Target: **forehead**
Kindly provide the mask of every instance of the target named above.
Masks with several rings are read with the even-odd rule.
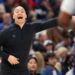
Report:
[[[56,57],[54,55],[53,57],[49,57],[49,61],[50,59],[53,60],[51,59],[56,59]]]
[[[14,12],[20,10],[21,11],[25,11],[25,9],[23,7],[19,6],[15,8],[14,11]]]

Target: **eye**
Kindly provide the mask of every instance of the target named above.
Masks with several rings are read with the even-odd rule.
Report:
[[[23,9],[21,12],[22,13],[24,13]]]
[[[19,13],[19,11],[16,11],[16,13]]]

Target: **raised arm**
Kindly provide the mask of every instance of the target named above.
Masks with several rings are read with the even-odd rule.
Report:
[[[39,21],[32,23],[31,24],[35,31],[36,32],[37,32],[50,28],[54,27],[58,25],[57,20],[57,18],[52,18],[54,19],[50,19],[46,21]]]

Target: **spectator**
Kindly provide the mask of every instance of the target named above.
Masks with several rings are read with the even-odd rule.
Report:
[[[59,59],[60,65],[61,63],[62,71],[62,75],[65,75],[68,70],[68,65],[69,67],[68,61],[69,57],[68,53],[68,49],[64,47],[60,47],[60,49],[59,47],[56,53],[56,54]]]
[[[11,13],[13,9],[15,6],[15,0],[6,0],[6,3],[4,4],[6,12]]]
[[[70,51],[72,47],[73,42],[72,41],[71,34],[70,33],[65,31],[63,34],[63,40],[57,44],[55,48],[57,49],[58,48],[64,46],[62,47],[67,47],[69,50]]]
[[[68,49],[65,47],[61,47],[57,49],[56,54],[58,58],[65,58],[67,55]]]
[[[41,52],[35,52],[34,55],[36,58],[38,62],[38,73],[40,73],[41,69],[43,69],[45,65],[44,58],[44,57]]]
[[[10,27],[12,23],[12,19],[10,13],[4,13],[3,18],[3,23],[1,23],[2,28],[1,31],[6,29]]]
[[[59,13],[60,5],[61,4],[61,0],[48,0],[52,8],[53,14],[54,12],[54,17],[57,17]]]
[[[33,0],[35,1],[31,0],[29,1],[31,6],[30,5],[31,13],[30,14],[32,15],[32,19],[33,21],[39,19],[37,20],[42,19],[47,19],[53,17],[53,13],[48,1],[49,0],[41,0],[37,1],[39,0]]]
[[[42,10],[46,12],[46,16],[48,17],[45,18],[52,18],[54,15],[54,13],[51,5],[49,1],[50,0],[42,0],[41,6]]]
[[[47,53],[55,51],[54,50],[54,45],[52,41],[50,40],[46,40],[44,43],[45,48],[46,46],[46,51]]]
[[[75,75],[73,73],[74,69],[73,65],[74,67],[74,55],[72,55],[69,59],[69,64],[71,69],[65,74],[68,75]]]
[[[30,75],[39,75],[41,74],[37,74],[38,66],[38,62],[36,58],[34,57],[29,57],[27,63],[27,67]]]
[[[53,53],[48,53],[46,56],[45,61],[47,65],[46,66],[43,70],[42,69],[41,75],[60,75],[59,71],[55,68],[56,62],[57,64],[57,59],[55,54]]]
[[[28,5],[30,9],[31,9],[35,8],[36,4],[35,0],[28,0],[28,4],[30,5]]]
[[[38,35],[37,41],[34,41],[33,48],[34,51],[46,52],[46,50],[44,46],[43,45],[44,41],[48,38],[47,37],[45,34],[41,33]]]
[[[5,12],[5,9],[3,4],[1,2],[0,7],[0,23],[2,23],[3,22],[2,17]]]

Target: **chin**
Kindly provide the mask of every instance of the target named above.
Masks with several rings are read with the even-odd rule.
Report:
[[[25,22],[25,20],[21,19],[19,19],[18,22]]]

